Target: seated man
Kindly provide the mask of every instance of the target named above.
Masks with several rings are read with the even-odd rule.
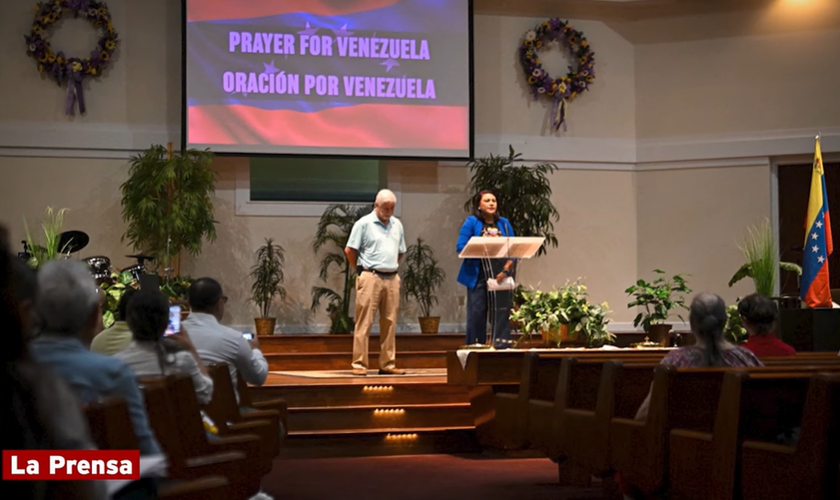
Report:
[[[260,386],[265,382],[268,372],[268,363],[260,350],[257,339],[248,342],[241,333],[218,323],[223,317],[227,300],[219,283],[211,278],[201,278],[192,283],[188,292],[191,311],[183,325],[189,332],[190,339],[202,361],[208,364],[222,362],[227,363],[235,390],[239,372],[248,383]],[[237,392],[237,402],[239,397]]]
[[[101,294],[87,266],[81,262],[70,260],[56,260],[44,264],[38,272],[36,309],[42,333],[31,341],[30,348],[34,359],[48,366],[69,385],[82,404],[106,397],[122,398],[127,403],[135,433],[139,441],[141,455],[161,454],[161,450],[149,426],[142,396],[134,373],[124,362],[118,359],[90,352],[89,347],[93,334],[101,329]]]
[[[111,356],[120,352],[127,348],[133,339],[133,335],[127,323],[127,307],[130,300],[138,291],[130,287],[123,294],[118,304],[117,309],[116,321],[112,326],[95,336],[91,344],[90,350],[97,353]]]

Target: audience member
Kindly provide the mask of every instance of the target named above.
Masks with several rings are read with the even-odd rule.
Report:
[[[749,336],[747,341],[741,346],[753,352],[757,357],[786,356],[792,356],[796,354],[794,348],[778,339],[774,334],[778,319],[778,308],[776,302],[765,296],[758,294],[751,294],[740,301],[738,305],[738,311]]]
[[[42,331],[30,344],[33,356],[38,361],[51,367],[74,391],[83,404],[106,396],[124,399],[128,405],[135,433],[139,439],[141,455],[162,453],[149,427],[142,396],[133,372],[123,361],[88,351],[94,333],[101,330],[101,292],[97,287],[88,267],[82,262],[71,260],[48,261],[38,271],[36,309]]]
[[[20,314],[28,312],[28,306],[18,301],[18,297],[27,296],[33,289],[23,277],[29,276],[15,263],[24,261],[9,254],[6,232],[0,227],[0,324],[4,327],[3,372],[3,439],[2,446],[4,450],[67,449],[86,450],[95,449],[86,421],[79,404],[69,387],[49,369],[34,362],[28,352],[24,330],[25,319]],[[108,497],[104,483],[97,481],[4,481],[4,496],[39,500],[52,499],[103,499]]]
[[[118,303],[117,308],[116,320],[112,326],[96,335],[91,343],[90,350],[97,353],[111,356],[126,349],[133,339],[132,333],[126,321],[128,303],[138,291],[132,288],[128,288],[123,294]]]
[[[207,364],[222,362],[227,363],[235,389],[238,373],[249,383],[260,386],[265,382],[268,372],[268,363],[259,348],[258,339],[248,341],[237,331],[220,324],[228,300],[218,282],[210,278],[201,278],[192,283],[188,291],[191,314],[183,323],[190,333],[190,337],[195,348],[202,360]]]
[[[132,368],[138,377],[152,377],[177,373],[185,373],[191,376],[199,404],[206,404],[210,401],[213,391],[213,383],[204,364],[192,344],[185,328],[176,333],[164,337],[169,317],[169,301],[164,294],[156,290],[138,292],[128,306],[126,318],[134,339],[125,350],[116,354],[115,357],[122,360]]]

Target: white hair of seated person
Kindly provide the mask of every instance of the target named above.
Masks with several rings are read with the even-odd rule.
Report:
[[[37,279],[36,309],[42,330],[49,333],[78,334],[87,326],[93,313],[97,310],[99,303],[99,295],[97,286],[88,266],[80,261],[70,260],[54,260],[48,262],[39,268]]]
[[[375,204],[379,205],[387,203],[396,203],[396,196],[391,190],[387,189],[383,189],[378,192],[375,200]]]

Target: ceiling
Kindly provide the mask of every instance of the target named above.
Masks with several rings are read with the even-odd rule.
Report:
[[[636,44],[648,44],[752,35],[776,34],[808,30],[840,29],[840,0],[474,0],[475,14],[533,17],[539,18],[558,17],[569,19],[602,21],[630,42]]]

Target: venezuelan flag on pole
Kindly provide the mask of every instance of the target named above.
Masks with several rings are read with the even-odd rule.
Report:
[[[803,251],[803,272],[800,285],[800,292],[802,300],[810,307],[832,307],[829,280],[828,257],[833,251],[833,245],[830,222],[829,211],[819,137],[817,137],[814,158],[808,208],[805,227],[807,231]]]

